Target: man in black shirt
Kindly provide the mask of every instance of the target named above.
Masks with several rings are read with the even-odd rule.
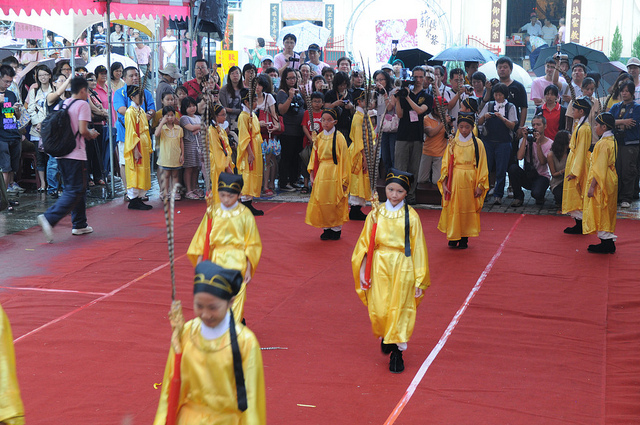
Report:
[[[524,86],[519,82],[511,79],[511,74],[513,70],[513,62],[509,57],[505,56],[500,58],[496,61],[496,67],[500,82],[506,85],[509,91],[509,95],[506,100],[515,105],[519,121],[516,140],[519,140],[523,135],[527,114],[528,104],[526,91]]]
[[[0,68],[0,101],[3,105],[2,110],[2,122],[0,122],[0,165],[8,192],[14,193],[24,191],[13,180],[14,174],[18,170],[21,153],[21,136],[17,127],[17,121],[20,117],[20,111],[15,105],[19,103],[15,94],[7,88],[12,84],[15,73],[14,69],[8,65],[2,65]]]
[[[396,103],[396,113],[399,118],[399,123],[394,155],[394,165],[397,169],[411,173],[415,176],[418,176],[423,144],[423,120],[425,115],[429,113],[433,104],[433,97],[426,92],[423,88],[425,80],[425,69],[419,66],[412,69],[412,77],[414,81],[413,89],[406,88],[400,89],[396,95],[400,101]],[[417,182],[415,178],[407,197],[407,202],[412,205],[416,203],[415,193]]]

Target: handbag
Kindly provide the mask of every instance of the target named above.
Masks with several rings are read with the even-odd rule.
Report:
[[[258,109],[258,115],[259,121],[263,121],[265,122],[274,124],[274,129],[270,133],[272,135],[281,135],[284,131],[284,123],[282,115],[278,115],[276,120],[267,110]],[[268,128],[261,128],[261,132],[263,139],[269,136],[269,132]],[[276,121],[279,125],[278,129],[275,128]]]
[[[399,124],[399,119],[397,115],[398,114],[386,112],[384,116],[382,121],[381,128],[382,132],[392,133],[397,132]]]

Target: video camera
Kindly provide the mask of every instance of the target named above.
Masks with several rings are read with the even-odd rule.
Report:
[[[406,91],[403,89],[408,88],[409,88],[414,85],[415,85],[415,81],[410,79],[396,79],[394,83],[395,86],[399,88],[399,90],[395,93],[395,97],[406,97],[407,95]]]

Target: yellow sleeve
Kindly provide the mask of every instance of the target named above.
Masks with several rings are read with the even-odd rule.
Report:
[[[367,293],[360,288],[360,271],[363,262],[368,251],[373,225],[373,213],[369,213],[367,217],[363,228],[355,246],[351,259],[353,277],[354,279],[356,293],[364,304],[364,305],[368,305],[366,294]]]
[[[605,196],[607,195],[606,185],[608,172],[611,168],[615,168],[616,146],[616,140],[612,137],[607,137],[599,140],[596,144],[591,157],[591,164],[589,172],[589,178],[587,182],[587,191],[593,177],[596,181],[598,186]]]
[[[24,408],[20,393],[16,372],[15,354],[12,334],[9,319],[0,305],[0,423],[4,422],[9,425],[22,425],[25,423],[24,414]]]
[[[409,207],[410,225],[410,234],[411,254],[413,265],[415,280],[415,287],[425,289],[430,286],[430,276],[428,262],[428,256],[426,242],[420,219],[418,214],[413,208]]]
[[[476,168],[476,185],[483,188],[483,192],[482,199],[489,189],[488,172],[487,158],[485,150],[484,145],[481,139],[477,138],[478,146],[478,152],[479,162]]]
[[[341,176],[339,176],[345,190],[345,196],[348,195],[348,190],[350,182],[350,176],[351,160],[348,148],[344,136],[336,129],[337,134],[336,143],[336,153],[338,157],[338,161],[339,163]]]
[[[246,232],[244,236],[245,238],[245,251],[247,259],[250,261],[251,267],[251,275],[254,275],[261,256],[262,248],[261,240],[253,214],[247,209],[244,214],[245,226]]]
[[[315,143],[313,143],[312,148],[311,156],[310,157],[309,162],[307,165],[307,171],[310,173],[314,170],[316,166],[319,166],[317,157],[318,155],[317,150],[318,152],[318,146],[320,142],[320,134],[319,134]]]
[[[157,410],[153,425],[164,425],[166,424],[168,404],[168,392],[170,383],[173,377],[175,354],[172,347],[170,348],[169,355],[166,363],[165,370],[161,387],[161,391]]]
[[[129,107],[125,114],[125,138],[124,153],[132,152],[136,145],[140,144],[140,137],[137,132],[137,121],[138,123],[137,115],[133,107]],[[143,149],[140,145],[139,150]]]
[[[576,136],[576,145],[574,153],[574,160],[571,165],[571,169],[566,171],[565,175],[573,175],[579,178],[584,173],[588,173],[584,166],[587,164],[585,159],[587,156],[588,150],[590,147],[592,138],[591,127],[585,122],[580,128]]]
[[[242,416],[242,425],[266,425],[266,401],[263,362],[260,347],[258,341],[253,333],[246,333],[249,329],[243,329],[242,334],[246,334],[244,338],[244,343],[242,347],[242,360],[245,383],[247,394],[248,407]]]
[[[449,164],[452,159],[451,154],[453,146],[450,142],[446,148],[442,158],[441,173],[440,177],[437,183],[439,189],[442,195],[443,191],[443,185],[445,180],[448,175],[449,168]],[[457,135],[456,138],[457,140]]]
[[[249,115],[243,111],[238,118],[238,141],[237,158],[236,160],[239,165],[246,154],[247,156],[247,148],[251,142],[251,137],[249,131]]]
[[[187,251],[187,256],[191,263],[195,267],[198,261],[198,257],[203,255],[207,228],[207,221],[209,216],[206,212],[192,239]]]

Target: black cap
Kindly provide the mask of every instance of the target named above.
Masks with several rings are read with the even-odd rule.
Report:
[[[591,100],[587,97],[583,96],[578,98],[573,102],[573,107],[587,111],[589,111],[592,107]]]
[[[396,183],[400,185],[407,191],[409,191],[412,183],[413,183],[414,178],[413,174],[395,169],[391,167],[388,171],[385,181],[385,185],[392,183]]]
[[[365,96],[365,92],[363,89],[357,88],[353,90],[352,95],[353,101],[355,102],[359,100]]]
[[[308,47],[308,51],[315,51],[320,52],[321,50],[318,44],[312,43],[314,44],[309,45]]]
[[[224,300],[229,300],[240,291],[243,280],[242,274],[238,270],[226,269],[208,260],[204,260],[196,266],[195,270],[194,285],[194,294],[205,292]]]
[[[476,98],[474,97],[469,97],[463,100],[463,105],[469,109],[474,113],[478,113],[478,102]]]
[[[218,191],[223,191],[228,192],[234,194],[240,194],[242,190],[243,186],[243,180],[242,175],[238,175],[224,172],[221,172],[219,177],[218,184]]]
[[[135,85],[128,85],[127,88],[127,95],[130,99],[131,98],[139,94],[140,94],[140,90],[139,86]]]
[[[608,112],[606,112],[599,114],[596,118],[596,122],[605,126],[610,130],[613,130],[615,127],[615,118],[612,114]]]
[[[469,123],[472,127],[475,126],[475,114],[473,113],[459,112],[458,117],[458,123],[464,122]]]

